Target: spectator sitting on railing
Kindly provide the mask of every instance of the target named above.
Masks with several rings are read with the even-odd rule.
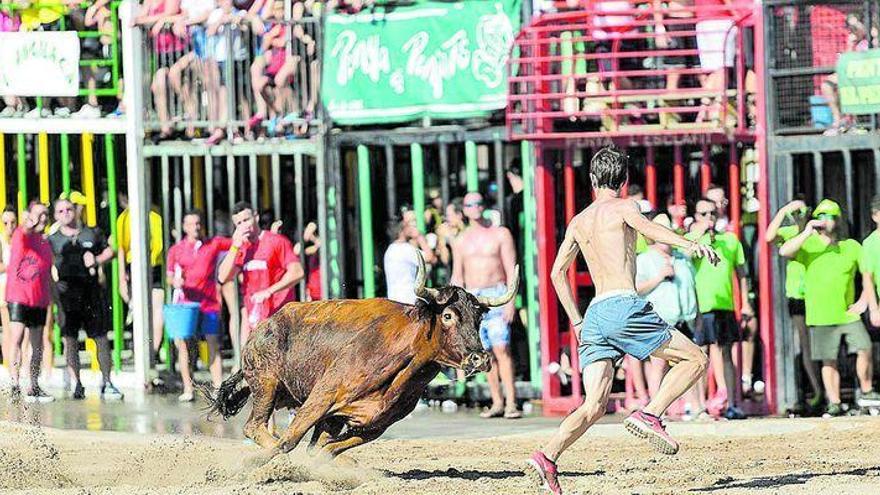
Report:
[[[216,7],[215,0],[180,0],[180,14],[169,19],[172,23],[171,31],[178,39],[185,40],[188,50],[169,70],[169,83],[182,102],[184,114],[183,119],[188,122],[198,119],[198,101],[196,93],[195,76],[184,77],[185,71],[191,71],[190,74],[198,74],[205,78],[206,65],[205,60],[208,56],[207,39],[204,25],[210,14]],[[193,125],[188,123],[186,130],[186,136],[190,138],[194,137],[195,133]]]
[[[269,127],[270,135],[284,130],[278,119],[285,115],[287,109],[292,107],[292,92],[289,88],[300,57],[287,54],[287,38],[289,26],[284,20],[284,0],[275,0],[272,9],[272,15],[261,43],[262,55],[256,59],[251,67],[251,75],[253,83],[253,90],[257,112],[248,122],[247,132],[252,133],[263,120],[271,116]]]
[[[186,40],[178,37],[170,29],[176,17],[180,12],[179,0],[145,0],[138,15],[133,24],[137,26],[149,27],[149,33],[153,54],[156,60],[157,69],[150,87],[154,97],[154,105],[160,124],[160,134],[155,138],[161,140],[171,138],[172,130],[168,98],[168,84],[169,72],[186,46]]]
[[[851,131],[854,121],[851,116],[844,116],[841,112],[839,99],[837,74],[835,73],[828,76],[822,84],[821,90],[823,95],[827,100],[833,116],[833,121],[831,127],[824,132],[825,135],[836,135],[840,133]],[[862,52],[868,50],[870,47],[867,36],[867,30],[863,24],[856,15],[852,14],[846,17],[846,22],[849,33],[847,39],[846,52]]]
[[[721,7],[731,4],[733,0],[695,0],[697,20],[696,24],[697,42],[701,68],[710,73],[700,75],[700,83],[704,90],[718,92],[719,98],[702,98],[702,108],[695,121],[700,122],[708,121],[716,125],[725,125],[734,126],[736,122],[736,112],[723,95],[726,89],[725,85],[727,69],[734,67],[738,29],[730,11]],[[726,113],[727,122],[721,122],[722,115]]]
[[[218,7],[210,14],[207,25],[208,43],[211,61],[217,63],[210,66],[211,82],[208,86],[209,91],[214,91],[213,96],[208,103],[209,119],[218,123],[206,143],[210,145],[218,143],[225,135],[224,124],[231,118],[228,114],[230,109],[228,92],[233,91],[232,101],[241,103],[241,115],[244,120],[249,120],[251,111],[243,79],[248,73],[248,50],[242,38],[242,24],[248,24],[252,33],[260,36],[265,30],[262,20],[257,16],[246,11],[235,8],[232,0],[219,0]],[[227,31],[232,37],[232,67],[227,67],[229,56],[227,52]]]
[[[318,92],[320,77],[320,68],[316,54],[317,43],[306,31],[303,21],[309,7],[305,2],[298,2],[293,5],[291,19],[293,23],[292,30],[292,51],[299,59],[299,63],[304,66],[300,72],[301,78],[296,87],[296,94],[292,99],[295,106],[294,112],[301,110],[303,123],[295,127],[294,132],[301,135],[308,132],[308,123],[314,115],[318,99]],[[299,117],[294,113],[285,117],[285,123],[289,123]],[[300,103],[304,100],[305,106],[304,110],[299,108]]]

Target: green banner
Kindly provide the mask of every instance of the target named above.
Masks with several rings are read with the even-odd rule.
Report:
[[[472,0],[452,3],[427,1],[414,6],[363,12],[353,15],[330,14],[325,21],[325,38],[323,58],[322,100],[334,122],[346,125],[411,121],[424,117],[443,119],[477,117],[505,107],[508,92],[507,63],[514,38],[519,29],[521,0],[488,1]]]
[[[880,49],[874,49],[861,52],[852,52],[841,54],[837,67],[837,74],[841,109],[843,113],[856,115],[880,113]]]

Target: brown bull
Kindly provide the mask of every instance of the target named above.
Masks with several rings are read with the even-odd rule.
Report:
[[[479,336],[480,323],[488,308],[505,304],[514,298],[519,280],[513,280],[504,296],[497,298],[477,298],[459,287],[425,288],[425,268],[421,262],[415,292],[419,299],[415,305],[400,304],[386,299],[338,300],[288,304],[275,315],[258,325],[242,351],[242,369],[225,381],[215,393],[203,390],[212,411],[226,418],[236,415],[253,395],[253,408],[244,430],[245,436],[276,452],[287,452],[296,447],[306,433],[314,427],[311,443],[333,456],[377,438],[390,426],[412,412],[429,382],[440,372],[441,364],[471,371],[488,369],[489,358],[482,348]],[[282,408],[296,409],[296,414],[286,432],[278,439],[266,427],[274,411]]]

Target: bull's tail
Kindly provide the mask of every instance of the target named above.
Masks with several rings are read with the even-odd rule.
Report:
[[[195,386],[199,392],[203,395],[208,404],[206,411],[209,417],[220,415],[225,420],[239,413],[247,402],[251,394],[251,390],[247,384],[240,385],[244,380],[243,372],[240,370],[225,380],[216,391],[208,383],[197,383]]]

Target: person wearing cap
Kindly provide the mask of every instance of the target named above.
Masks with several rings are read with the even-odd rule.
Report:
[[[649,241],[647,249],[636,257],[636,289],[639,295],[652,304],[659,317],[691,339],[699,322],[694,266],[689,257],[681,251],[672,249],[669,245]],[[691,419],[697,417],[707,417],[703,392],[705,381],[704,375],[691,390],[684,419]],[[655,396],[667,368],[666,362],[653,357],[647,362],[646,371],[649,393]],[[671,230],[673,225],[667,214],[658,214],[652,221]]]
[[[880,403],[880,395],[873,391],[871,354],[872,342],[859,316],[870,306],[875,306],[872,276],[862,256],[862,247],[858,241],[844,237],[842,230],[846,224],[839,205],[830,199],[823,199],[814,210],[813,217],[799,234],[783,244],[779,251],[781,255],[801,262],[805,267],[804,283],[805,291],[806,322],[811,334],[810,344],[813,359],[822,362],[821,376],[829,404],[825,416],[839,416],[843,414],[840,393],[840,378],[837,362],[841,339],[845,339],[848,353],[856,353],[856,368],[861,394],[856,397],[862,407]],[[856,300],[854,279],[858,271],[862,273],[863,289],[860,299]]]
[[[794,259],[789,259],[786,264],[785,285],[785,293],[788,304],[788,310],[792,325],[798,333],[800,343],[802,363],[813,391],[813,398],[806,404],[811,410],[815,410],[824,403],[823,393],[817,364],[812,358],[810,351],[810,335],[805,322],[806,309],[804,299],[805,295],[804,282],[805,268],[803,264]],[[766,242],[771,245],[780,246],[800,233],[809,219],[809,209],[803,200],[796,199],[783,206],[774,217],[768,226],[766,234]],[[787,219],[792,225],[782,225]]]
[[[734,277],[739,285],[741,300],[741,311],[743,320],[755,317],[748,297],[749,285],[746,276],[744,248],[734,233],[716,230],[718,210],[716,202],[708,198],[701,198],[696,205],[694,222],[690,233],[685,236],[689,239],[712,247],[720,254],[720,262],[716,265],[700,260],[695,260],[696,274],[696,290],[702,322],[694,333],[694,342],[703,347],[709,347],[710,356],[719,390],[709,404],[710,411],[721,413],[728,419],[742,419],[746,416],[736,405],[736,385],[739,380],[733,360],[732,345],[741,339],[736,317],[733,285]]]

